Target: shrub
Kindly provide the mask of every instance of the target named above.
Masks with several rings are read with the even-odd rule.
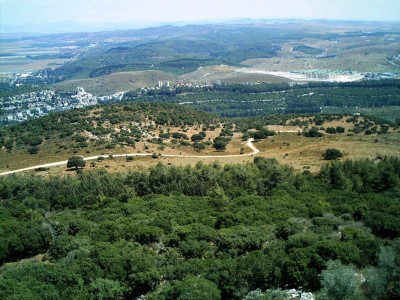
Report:
[[[327,129],[326,127],[326,132],[330,134],[336,134],[337,130],[333,127],[328,127]]]
[[[40,148],[37,146],[33,146],[29,148],[28,149],[28,153],[32,155],[37,154],[39,152]]]
[[[321,136],[325,135],[317,130],[319,129],[314,127],[312,128],[308,131],[303,134],[307,137],[323,137]]]
[[[344,133],[345,132],[345,128],[341,126],[337,126],[336,128],[336,132],[340,134],[340,133]]]
[[[326,160],[334,160],[339,158],[343,156],[342,152],[340,150],[336,149],[332,148],[334,149],[327,149],[323,155],[323,158]]]
[[[74,156],[70,157],[67,163],[67,168],[71,168],[75,167],[76,169],[85,167],[86,163],[83,158],[84,157],[78,156]]]

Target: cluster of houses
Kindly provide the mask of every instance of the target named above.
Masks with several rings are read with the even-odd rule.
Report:
[[[0,124],[8,124],[20,122],[31,118],[35,118],[46,115],[53,111],[62,111],[74,108],[80,108],[113,101],[122,101],[125,92],[121,92],[107,96],[96,96],[85,91],[83,87],[78,87],[75,93],[67,93],[50,90],[45,90],[16,95],[11,97],[6,97],[0,98]]]
[[[52,90],[44,90],[17,95],[9,97],[0,97],[0,124],[11,124],[21,122],[28,119],[40,117],[48,114],[54,111],[62,111],[74,108],[81,108],[98,104],[112,102],[116,102],[120,101],[124,98],[125,92],[120,92],[106,96],[99,96],[86,92],[83,87],[77,87],[76,92],[63,92]],[[156,87],[142,88],[142,92],[154,89],[180,87],[188,87],[199,88],[212,85],[209,83],[200,84],[188,83],[178,83],[173,85],[168,81],[158,81]]]

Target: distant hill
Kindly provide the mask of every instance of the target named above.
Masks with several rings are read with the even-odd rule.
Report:
[[[89,92],[98,95],[109,95],[117,92],[134,90],[143,87],[155,86],[158,81],[168,81],[175,82],[178,80],[178,76],[160,71],[152,71],[120,72],[94,78],[83,79],[64,81],[55,85],[56,88],[62,90],[75,90],[77,86],[82,86]]]

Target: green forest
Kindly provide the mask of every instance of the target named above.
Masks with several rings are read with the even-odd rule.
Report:
[[[253,58],[268,58],[277,56],[281,48],[280,44],[284,42],[289,38],[299,39],[297,30],[292,30],[280,32],[266,28],[245,27],[240,28],[227,25],[215,25],[193,26],[189,25],[181,27],[167,26],[120,33],[136,38],[130,41],[114,43],[101,42],[99,47],[84,53],[76,60],[72,60],[57,68],[41,70],[37,73],[46,76],[27,78],[26,83],[43,84],[49,84],[70,79],[93,78],[119,72],[130,71],[159,70],[178,75],[194,71],[200,67],[223,64],[238,65],[243,61]],[[76,39],[80,38],[78,33]],[[49,41],[52,46],[54,42]]]
[[[216,113],[223,117],[249,117],[279,114],[294,114],[305,113],[312,114],[319,113],[326,108],[336,108],[335,112],[344,112],[349,108],[374,108],[396,106],[400,106],[400,80],[381,80],[377,81],[366,81],[343,83],[310,82],[306,84],[276,83],[215,85],[201,88],[179,87],[172,89],[149,90],[145,92],[139,90],[126,93],[124,97],[125,101],[142,102],[168,102],[185,104],[204,111]],[[386,122],[394,123],[400,120],[394,116],[382,116]]]
[[[183,167],[159,164],[148,171],[133,171],[126,173],[84,172],[62,177],[43,177],[31,175],[14,175],[0,178],[0,299],[285,299],[287,289],[295,289],[314,293],[318,299],[400,299],[400,160],[396,158],[383,158],[379,160],[335,161],[325,166],[316,174],[294,172],[290,167],[278,164],[276,160],[256,157],[252,163],[222,166],[217,163]]]

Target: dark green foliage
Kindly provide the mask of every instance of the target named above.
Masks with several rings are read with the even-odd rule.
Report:
[[[326,132],[330,134],[336,134],[337,131],[336,130],[334,127],[328,127],[327,129],[326,127]]]
[[[99,278],[96,279],[90,283],[88,290],[91,297],[91,299],[106,300],[123,299],[123,296],[126,289],[120,283],[120,282],[107,279]]]
[[[117,65],[111,65],[104,67],[97,68],[90,72],[89,76],[92,78],[93,78],[110,74],[114,73],[126,67],[126,64],[121,64]]]
[[[326,150],[323,155],[323,158],[326,160],[334,160],[339,158],[343,156],[342,152],[340,150],[336,149],[332,148],[334,149],[326,149]]]
[[[400,103],[399,80],[378,80],[376,81],[365,81],[345,83],[310,82],[306,84],[296,84],[291,86],[286,83],[238,84],[215,85],[211,87],[194,88],[190,87],[178,87],[166,93],[162,90],[149,90],[146,94],[139,90],[125,94],[125,100],[137,102],[161,102],[184,103],[189,106],[209,112],[214,112],[223,117],[248,117],[269,115],[277,118],[277,111],[287,114],[316,114],[314,120],[317,126],[323,125],[325,117],[321,112],[337,111],[343,113],[351,114],[361,108],[371,108],[393,106],[398,107]],[[375,122],[383,124],[390,122],[391,127],[396,125],[396,116],[390,117],[382,116],[382,119],[374,118]],[[344,127],[336,126],[337,133],[341,133]],[[384,129],[381,133],[388,132]],[[265,101],[266,97],[270,101]]]
[[[200,152],[206,148],[206,145],[203,143],[199,143],[195,142],[193,145],[194,150]]]
[[[74,157],[70,157],[67,162],[67,168],[74,168],[76,169],[80,168],[84,168],[86,164],[86,163],[83,158],[84,157],[78,156],[72,156]]]
[[[28,149],[28,153],[32,155],[37,154],[39,152],[40,148],[37,146],[33,146],[29,148]]]
[[[172,282],[170,285],[166,286],[161,295],[154,296],[152,299],[159,299],[172,300],[176,299],[183,300],[200,300],[204,299],[217,300],[221,299],[221,293],[216,284],[210,281],[199,276],[187,276],[181,283],[180,281]]]
[[[204,139],[204,136],[201,134],[193,134],[191,138],[192,142],[196,142],[200,141]]]
[[[0,273],[0,299],[134,299],[144,295],[149,299],[242,299],[258,290],[264,295],[279,294],[279,289],[293,288],[314,291],[323,299],[397,298],[399,294],[400,234],[397,224],[400,175],[400,163],[398,158],[388,158],[376,163],[370,160],[335,162],[322,168],[317,176],[297,174],[290,168],[278,164],[276,160],[256,157],[254,163],[221,166],[216,163],[209,165],[199,163],[193,167],[164,166],[160,163],[148,172],[131,172],[124,174],[110,174],[103,171],[83,173],[77,175],[51,178],[28,175],[0,177]],[[365,277],[363,286],[355,271]]]
[[[303,52],[303,53],[311,55],[318,55],[323,53],[324,51],[320,49],[315,48],[304,45],[297,45],[299,46],[294,46],[292,50],[295,51]]]
[[[263,128],[263,129],[257,131],[252,133],[250,133],[250,136],[254,138],[255,140],[259,140],[267,138],[268,136],[272,136],[276,135],[276,132],[274,131],[267,130]]]
[[[134,161],[135,160],[135,156],[130,155],[126,157],[126,161],[130,162],[128,161]]]
[[[336,132],[340,134],[340,133],[344,133],[345,132],[345,128],[341,126],[338,126],[334,129],[336,129]]]
[[[179,132],[174,132],[173,134],[172,132],[172,137],[175,139],[188,139],[187,135],[183,133]]]
[[[227,138],[222,137],[218,137],[214,139],[213,144],[213,148],[214,148],[218,151],[222,151],[226,150],[226,147],[229,142],[229,139]]]
[[[309,130],[310,131],[304,132],[304,136],[313,138],[322,137],[324,134],[320,132],[319,132],[318,128],[317,128],[314,127]]]

